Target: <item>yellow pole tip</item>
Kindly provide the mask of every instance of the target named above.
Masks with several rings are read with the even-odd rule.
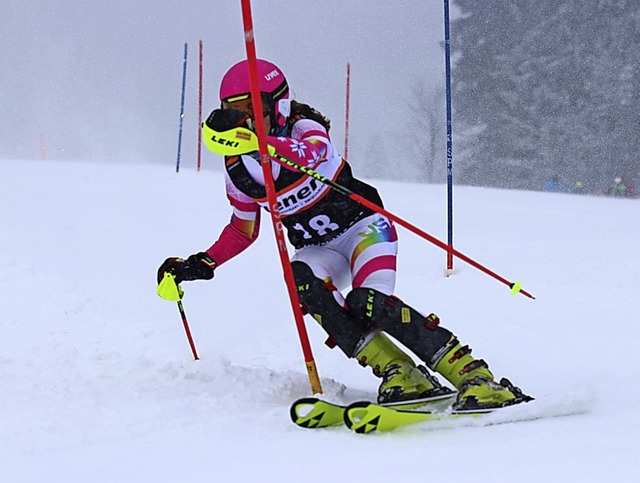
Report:
[[[511,292],[512,295],[515,295],[521,291],[522,283],[521,281],[517,281],[512,285]]]

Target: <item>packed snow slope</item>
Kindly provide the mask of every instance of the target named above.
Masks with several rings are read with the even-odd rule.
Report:
[[[0,284],[4,301],[0,322],[0,481],[7,483],[45,482],[228,482],[427,481],[444,479],[497,482],[636,482],[637,441],[640,430],[640,370],[638,360],[640,254],[640,201],[462,187],[455,189],[455,244],[457,249],[512,281],[520,280],[536,300],[511,295],[507,287],[459,260],[452,277],[444,278],[445,252],[401,228],[397,295],[423,312],[436,312],[443,322],[490,364],[497,377],[505,376],[537,398],[528,410],[532,420],[490,425],[482,422],[416,426],[385,434],[357,435],[343,428],[304,430],[290,423],[289,403],[311,393],[268,217],[263,218],[262,237],[244,254],[217,269],[214,281],[185,283],[184,305],[201,361],[193,360],[175,303],[162,300],[155,294],[157,266],[168,256],[185,256],[207,248],[230,217],[220,172],[184,170],[178,174],[170,167],[0,160]],[[378,380],[366,369],[325,346],[321,327],[306,321],[326,399],[347,402],[374,397]],[[388,209],[441,239],[446,239],[446,191],[444,186],[377,182]]]

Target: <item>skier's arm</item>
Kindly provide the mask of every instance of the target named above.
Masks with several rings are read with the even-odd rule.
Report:
[[[283,137],[267,136],[267,143],[272,146],[278,154],[295,161],[301,165],[309,167],[313,169],[320,163],[327,160],[328,154],[333,147],[326,131],[323,126],[313,120],[303,119],[296,122],[292,129],[291,137]],[[286,168],[295,171],[297,169],[283,165]],[[277,163],[279,158],[273,158]]]
[[[230,221],[222,231],[217,241],[205,251],[216,262],[216,266],[219,266],[242,252],[250,246],[257,238],[259,234],[260,216],[259,205],[253,200],[237,190],[227,178],[227,196],[233,209],[233,213]]]
[[[324,126],[313,120],[304,118],[295,122],[291,129],[291,133],[289,137],[277,136],[267,136],[267,142],[281,156],[294,160],[302,166],[307,166],[313,169],[319,164],[336,154],[335,149]],[[209,134],[205,136],[205,143],[211,151],[217,154],[231,154],[220,150],[218,144],[233,146],[234,139],[227,139],[226,134],[233,129],[239,127],[254,131],[253,122],[246,113],[233,109],[215,109],[206,120],[203,127]],[[253,155],[248,151],[246,152],[234,152],[233,155],[244,154]],[[278,158],[271,158],[275,163],[283,164]],[[294,170],[296,169],[285,165],[286,169]],[[258,160],[259,156],[251,156]],[[210,134],[215,134],[212,138]]]

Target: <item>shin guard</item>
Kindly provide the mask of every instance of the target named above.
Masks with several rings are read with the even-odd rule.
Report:
[[[400,300],[392,296],[386,295],[374,289],[358,288],[351,291],[346,298],[349,310],[353,316],[372,328],[383,331],[391,335],[408,348],[432,369],[436,366],[443,354],[443,350],[454,336],[450,331],[438,325],[439,319],[433,314],[427,317],[424,316]]]
[[[334,341],[339,348],[349,357],[354,357],[357,349],[366,334],[371,332],[369,327],[362,319],[353,317],[348,311],[338,304],[327,284],[315,276],[309,266],[299,261],[295,261],[291,264],[296,282],[299,299],[306,312],[312,315]]]

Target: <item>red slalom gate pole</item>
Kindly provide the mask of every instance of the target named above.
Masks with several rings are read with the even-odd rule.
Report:
[[[322,388],[313,356],[300,305],[293,273],[288,255],[284,234],[284,228],[278,206],[274,182],[271,172],[271,162],[268,152],[264,119],[260,114],[255,119],[259,151],[267,196],[279,254],[286,284],[303,352],[308,375],[312,390],[314,394],[322,394]],[[245,43],[250,77],[251,93],[254,112],[263,113],[261,94],[260,94],[255,43],[250,0],[241,0]]]
[[[199,89],[198,112],[198,136],[197,159],[197,171],[200,171],[201,167],[201,158],[202,136],[202,132],[201,125],[202,121],[203,99],[203,42],[201,39],[199,42]]]
[[[348,160],[348,149],[349,127],[350,101],[350,63],[347,63],[346,84],[346,91],[345,114],[345,130],[344,153],[344,158]]]

